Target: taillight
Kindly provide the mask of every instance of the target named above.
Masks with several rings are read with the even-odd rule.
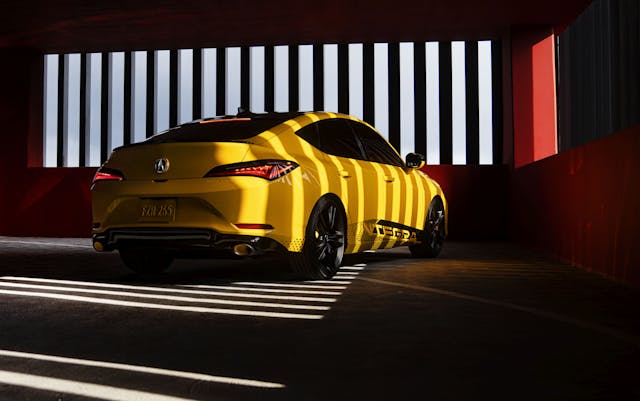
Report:
[[[291,161],[277,160],[259,160],[257,161],[238,163],[220,166],[214,168],[207,173],[205,177],[247,176],[252,176],[266,179],[271,181],[279,178],[287,174],[299,166],[299,165]]]
[[[95,175],[93,179],[92,184],[100,181],[121,181],[124,179],[124,175],[119,171],[114,169],[106,168],[99,168]]]

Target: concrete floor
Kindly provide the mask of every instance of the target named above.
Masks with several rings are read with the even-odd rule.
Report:
[[[433,260],[410,259],[406,248],[349,257],[347,264],[332,282],[295,283],[281,260],[180,260],[163,276],[140,278],[126,271],[116,254],[96,254],[85,239],[0,238],[0,400],[154,400],[459,400],[482,399],[537,400],[640,400],[640,313],[640,291],[576,269],[505,243],[448,243],[440,258]]]

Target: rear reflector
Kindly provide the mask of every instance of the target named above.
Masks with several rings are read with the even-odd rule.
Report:
[[[273,229],[273,226],[269,224],[258,224],[238,223],[233,224],[238,228],[241,229],[262,229],[269,230]]]
[[[205,176],[206,177],[248,176],[263,178],[271,181],[281,177],[289,173],[299,166],[297,164],[291,161],[279,160],[259,160],[250,162],[230,164],[216,167],[209,171]]]

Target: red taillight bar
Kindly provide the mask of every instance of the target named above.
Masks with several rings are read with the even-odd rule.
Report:
[[[124,175],[119,171],[114,169],[104,168],[100,168],[94,176],[92,183],[95,183],[101,181],[121,181],[124,179]]]
[[[281,160],[260,160],[250,162],[238,163],[215,167],[207,173],[204,177],[218,177],[241,176],[251,176],[266,179],[271,181],[281,177],[289,173],[299,166],[297,164],[291,161]]]

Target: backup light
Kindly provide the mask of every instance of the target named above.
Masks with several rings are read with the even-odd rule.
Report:
[[[278,160],[259,160],[257,161],[238,163],[220,166],[214,168],[207,173],[204,177],[249,176],[258,177],[271,181],[279,178],[289,173],[299,166],[292,161]]]

